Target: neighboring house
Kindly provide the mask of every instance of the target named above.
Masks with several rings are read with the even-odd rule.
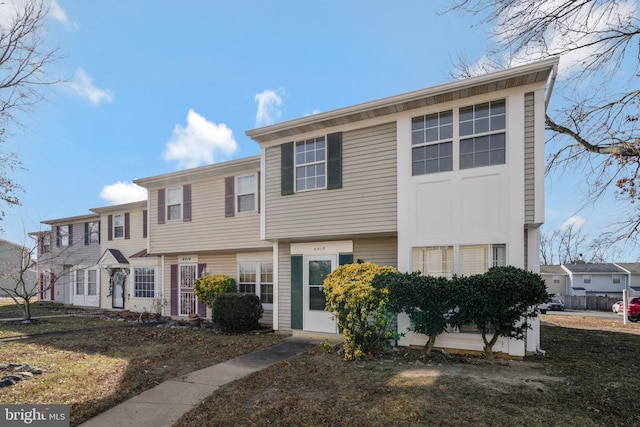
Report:
[[[618,262],[613,264],[623,269],[627,274],[627,280],[629,296],[640,296],[640,263],[620,263]]]
[[[45,221],[41,223],[51,226],[49,230],[33,233],[38,238],[38,270],[40,291],[39,300],[87,306],[98,306],[98,288],[95,276],[86,270],[95,265],[100,254],[100,220],[98,215],[90,214]]]
[[[130,203],[90,209],[100,216],[100,221],[103,225],[100,238],[100,256],[93,269],[98,273],[99,287],[99,306],[103,308],[122,309],[127,309],[140,312],[144,309],[151,311],[156,299],[162,299],[162,274],[160,257],[147,255],[147,200]]]
[[[33,251],[29,248],[0,238],[0,299],[9,296],[2,288],[13,290],[16,289],[16,285],[21,275],[28,292],[31,293],[38,284],[37,277],[37,269],[35,260],[30,255]]]
[[[559,265],[540,265],[540,275],[544,280],[547,287],[547,292],[558,295],[566,295],[570,292],[567,291],[568,288],[569,276],[568,272]]]
[[[628,273],[620,267],[612,263],[587,263],[583,264],[563,264],[562,267],[568,274],[566,295],[589,296],[605,296],[613,298],[622,298],[622,292],[628,285]]]
[[[261,238],[274,244],[274,328],[278,330],[337,333],[335,317],[324,311],[323,278],[340,264],[362,260],[438,276],[481,273],[495,265],[512,265],[537,272],[539,268],[539,227],[543,223],[544,139],[545,110],[558,62],[555,58],[536,63],[251,130],[246,134],[260,144],[262,165]],[[525,342],[500,338],[494,349],[519,357],[539,346],[539,324],[535,322]],[[436,346],[480,350],[484,345],[479,333],[446,333],[436,341]],[[427,337],[409,332],[399,343],[424,345]],[[401,315],[398,328],[404,333],[410,323]]]
[[[240,292],[249,292],[257,294],[261,300],[265,311],[262,322],[271,325],[274,302],[274,255],[271,243],[260,239],[260,158],[256,156],[135,180],[134,183],[148,189],[149,235],[147,250],[149,254],[160,255],[164,280],[163,293],[169,304],[163,314],[173,316],[186,316],[195,312],[205,316],[206,307],[198,302],[193,290],[195,280],[204,275],[224,274],[236,278]]]

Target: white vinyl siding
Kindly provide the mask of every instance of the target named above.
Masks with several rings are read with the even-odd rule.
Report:
[[[303,192],[281,197],[280,146],[268,147],[266,151],[265,195],[266,203],[266,239],[306,237],[313,233],[315,237],[338,235],[353,235],[369,233],[395,233],[397,221],[396,173],[397,169],[396,122],[342,133],[342,188],[332,190]],[[302,218],[305,226],[300,226]]]

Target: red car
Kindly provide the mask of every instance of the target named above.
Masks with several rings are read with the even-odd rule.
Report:
[[[627,313],[629,321],[636,322],[640,319],[640,297],[634,297],[629,300]],[[617,311],[622,314],[624,307],[621,303]]]

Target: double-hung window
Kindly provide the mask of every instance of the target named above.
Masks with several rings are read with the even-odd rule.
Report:
[[[69,246],[70,244],[70,236],[69,225],[65,225],[63,226],[59,226],[58,229],[58,233],[57,240],[58,246]]]
[[[615,284],[620,284],[621,282],[621,275],[617,274],[613,274],[615,275],[612,275],[612,282]]]
[[[167,190],[167,220],[180,220],[182,217],[182,202],[183,198],[182,191],[182,187],[172,188]]]
[[[155,291],[156,287],[155,283],[156,271],[155,267],[134,267],[134,296],[137,298],[155,298]]]
[[[459,111],[460,169],[465,169],[477,167],[501,164],[505,164],[505,156],[506,138],[505,134],[506,124],[506,104],[504,99],[461,108]]]
[[[98,244],[99,242],[99,222],[95,221],[88,223],[87,227],[88,239],[87,239],[89,244]]]
[[[453,110],[446,111],[413,118],[412,123],[412,176],[424,174],[447,171],[453,170]]]
[[[310,190],[313,189],[326,188],[326,151],[325,136],[303,141],[299,141],[295,143],[295,169],[296,191]]]
[[[420,271],[424,276],[445,277],[451,278],[453,274],[453,246],[434,246],[432,247],[421,247],[413,248],[413,271]]]
[[[45,234],[42,239],[42,247],[43,253],[49,253],[51,248],[51,235],[49,234]]]
[[[238,264],[238,286],[239,292],[248,293],[253,293],[259,296],[262,304],[273,304],[273,262],[242,262]]]
[[[589,274],[585,274],[583,277],[583,283],[586,284],[591,284],[592,278],[593,277]]]
[[[114,214],[113,217],[113,237],[116,239],[121,239],[125,237],[124,229],[125,227],[125,218],[124,214],[120,213],[121,214]]]
[[[86,270],[76,270],[76,295],[80,296],[81,295],[85,295],[84,279],[85,271]]]
[[[252,175],[240,176],[237,177],[237,213],[257,211],[257,174],[250,174]]]

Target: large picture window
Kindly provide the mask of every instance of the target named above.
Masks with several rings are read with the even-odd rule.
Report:
[[[458,168],[463,169],[502,164],[506,163],[506,101],[503,99],[430,114],[412,118],[412,176],[450,171],[454,169],[454,152],[458,157]]]
[[[296,191],[324,188],[326,187],[326,155],[325,136],[318,138],[295,142],[295,162],[296,184]]]
[[[419,271],[424,275],[439,277],[446,277],[451,278],[455,274],[466,276],[485,273],[490,267],[507,265],[506,244],[482,244],[478,245],[463,245],[457,246],[455,251],[453,246],[413,247],[413,271]]]
[[[423,275],[427,275],[437,277],[444,277],[451,278],[453,275],[453,246],[435,246],[433,247],[419,247],[413,249],[413,271],[420,271]]]

